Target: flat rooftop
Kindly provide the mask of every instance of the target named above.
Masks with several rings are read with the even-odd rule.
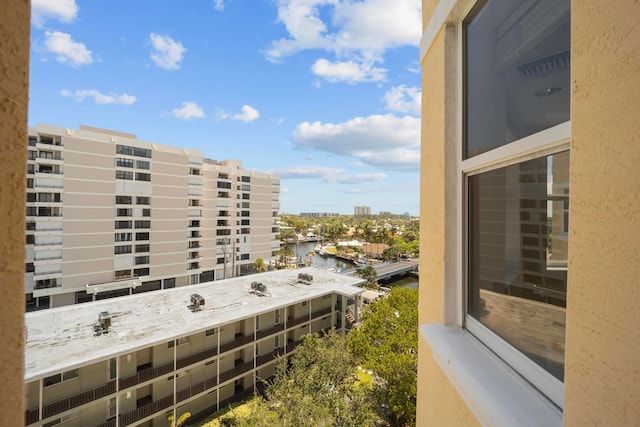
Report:
[[[357,286],[365,282],[361,278],[340,274],[317,268],[310,267],[297,270],[286,269],[182,287],[127,296],[27,313],[25,317],[25,381],[31,381],[109,358],[132,352],[185,336],[303,301],[334,293],[350,297],[360,294],[365,290]],[[100,313],[106,311],[111,314],[111,328],[109,333],[96,336],[94,327],[98,322]],[[206,301],[201,311],[191,312],[191,294],[199,294]],[[260,296],[251,293],[251,284],[254,280],[267,286],[267,296]],[[305,273],[314,277],[311,284],[298,283],[298,273]]]

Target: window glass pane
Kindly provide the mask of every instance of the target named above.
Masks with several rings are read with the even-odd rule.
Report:
[[[466,131],[464,157],[468,158],[570,120],[570,0],[541,0],[534,2],[513,2],[502,0],[490,0],[472,18],[465,26],[466,90]]]
[[[473,317],[559,379],[564,380],[565,322],[567,282],[567,235],[565,231],[565,211],[569,203],[569,151],[532,160],[469,177],[469,280],[468,313]]]

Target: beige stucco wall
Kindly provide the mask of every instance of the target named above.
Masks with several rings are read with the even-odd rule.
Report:
[[[571,205],[569,251],[565,395],[565,426],[607,425],[626,426],[636,425],[640,419],[640,248],[640,127],[638,100],[640,96],[640,3],[631,1],[617,2],[615,8],[606,0],[572,1],[572,92]]]
[[[637,24],[640,8],[639,2],[625,1],[612,8],[610,1],[572,1],[572,85],[571,199],[569,251],[564,426],[635,425],[640,417],[640,330],[637,326],[640,315],[640,264],[637,259],[640,249],[640,124],[636,102],[640,97],[640,28]],[[447,214],[452,208],[447,195],[447,185],[451,185],[447,159],[452,154],[448,145],[451,115],[445,94],[450,74],[444,55],[449,30],[441,29],[422,62],[423,75],[421,187],[421,234],[420,323],[452,323],[451,311],[446,304],[451,266],[455,267],[450,248],[446,246],[451,230],[458,227]],[[477,425],[477,421],[432,358],[431,349],[420,339],[418,375],[418,425]],[[424,23],[428,22],[438,1],[423,0]]]
[[[456,225],[455,215],[448,214],[456,203],[450,197],[454,192],[447,189],[456,183],[444,179],[451,174],[451,158],[454,154],[454,147],[444,143],[451,135],[451,128],[446,115],[452,112],[451,100],[445,99],[446,86],[454,83],[455,75],[449,67],[451,62],[445,62],[445,50],[448,43],[455,43],[455,33],[451,30],[441,29],[422,62],[422,77],[421,188],[420,206],[421,222],[420,238],[421,242],[420,272],[419,323],[450,323],[451,315],[445,312],[445,294],[455,283],[450,277],[454,264],[454,249],[446,244],[451,241],[450,233],[454,232]],[[417,426],[476,426],[478,422],[435,362],[430,349],[424,340],[420,339],[418,353]],[[423,11],[434,9],[436,1],[423,1]],[[424,15],[427,22],[430,16]]]
[[[24,420],[23,348],[24,330],[23,324],[24,302],[25,234],[25,191],[26,187],[28,80],[30,16],[30,3],[22,0],[8,0],[3,2],[0,18],[0,44],[2,51],[0,59],[0,135],[2,140],[0,160],[0,246],[0,282],[2,286],[3,307],[0,311],[0,340],[2,344],[0,355],[0,376],[3,381],[0,402],[0,412],[4,420]]]

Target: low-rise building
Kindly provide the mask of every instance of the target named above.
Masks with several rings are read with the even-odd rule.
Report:
[[[334,329],[345,332],[348,318],[358,318],[362,279],[314,268],[301,270],[281,270],[209,283],[27,313],[25,331],[26,338],[25,365],[26,407],[25,424],[49,426],[65,421],[65,426],[169,426],[168,415],[213,413],[231,402],[250,395],[267,379],[273,375],[276,356],[290,353],[301,341],[305,334]]]

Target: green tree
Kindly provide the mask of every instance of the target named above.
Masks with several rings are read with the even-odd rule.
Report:
[[[363,286],[363,288],[376,290],[380,288],[380,287],[377,281],[377,272],[375,268],[371,266],[367,266],[356,270],[356,274],[360,277],[366,280],[366,282]]]
[[[275,377],[266,385],[266,400],[255,406],[249,415],[243,418],[237,416],[232,420],[226,420],[224,425],[241,427],[248,426],[270,426],[275,425],[308,427],[325,426],[349,427],[354,426],[375,426],[379,417],[374,409],[373,402],[366,388],[356,386],[356,366],[354,358],[348,351],[346,338],[332,330],[322,338],[312,334],[304,336],[302,345],[298,346],[288,365],[286,358],[280,358],[276,363]]]
[[[254,261],[253,266],[256,272],[259,273],[267,271],[268,267],[266,263],[263,258],[258,258]]]
[[[294,255],[294,253],[293,249],[288,246],[284,245],[286,246],[283,246],[278,250],[279,262],[281,266],[286,266],[288,258]]]
[[[352,331],[349,337],[349,348],[361,366],[372,371],[380,382],[373,390],[378,400],[389,405],[390,417],[389,421],[392,426],[415,426],[417,377],[418,315],[418,290],[403,288],[393,288],[388,296],[373,303],[363,313],[361,327]]]

